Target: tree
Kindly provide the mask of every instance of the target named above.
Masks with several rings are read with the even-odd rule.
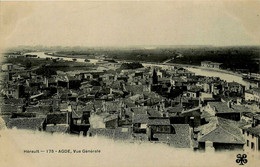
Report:
[[[52,75],[57,75],[56,71],[52,69],[48,68],[50,67],[43,66],[39,68],[35,71],[37,75],[42,75],[46,77],[50,77]]]
[[[26,68],[27,69],[28,69],[32,67],[32,65],[31,61],[26,61],[26,66],[25,64]]]
[[[121,65],[121,69],[132,69],[143,68],[143,65],[141,63],[137,62],[132,62],[134,63],[124,63]]]

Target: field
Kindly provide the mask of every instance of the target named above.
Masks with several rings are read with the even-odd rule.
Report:
[[[250,72],[259,72],[260,52],[260,46],[228,47],[199,46],[162,46],[160,47],[134,47],[124,48],[100,47],[96,48],[84,47],[45,47],[37,48],[33,47],[29,48],[27,46],[27,50],[41,50],[45,52],[53,52],[55,55],[63,57],[88,58],[111,58],[117,60],[124,60],[140,62],[148,62],[161,63],[167,60],[172,60],[168,63],[185,64],[196,65],[200,65],[202,61],[211,61],[221,63],[223,63],[223,68],[231,70],[238,70]],[[16,51],[21,51],[21,47],[20,50],[16,48]]]

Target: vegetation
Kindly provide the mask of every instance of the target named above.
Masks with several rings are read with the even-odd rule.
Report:
[[[35,70],[35,73],[38,75],[47,76],[45,77],[50,77],[52,75],[57,75],[56,71],[52,69],[47,66],[44,65],[39,68]]]
[[[133,69],[142,68],[143,66],[143,65],[137,62],[132,62],[134,63],[123,63],[120,68],[123,69]]]
[[[38,69],[38,67],[40,67],[47,70],[48,71],[45,74],[42,70],[37,72],[41,73],[48,75],[48,73],[52,74],[53,73],[51,71],[66,71],[81,70],[87,70],[91,67],[93,67],[93,65],[92,64],[76,62],[71,62],[69,63],[65,61],[59,61],[52,59],[47,59],[33,58],[20,57],[16,58],[9,58],[5,59],[5,63],[10,63],[22,66],[29,70],[32,69]],[[49,71],[48,70],[52,70]]]
[[[171,63],[183,64],[200,65],[201,61],[210,61],[222,63],[224,68],[232,70],[246,69],[250,72],[259,72],[260,50],[260,46],[236,47],[223,47],[201,46],[182,46],[178,47],[173,46],[161,47],[146,49],[141,47],[129,48],[100,48],[78,47],[45,47],[40,46],[36,47],[26,47],[27,50],[41,50],[45,52],[51,52],[58,56],[65,57],[85,58],[83,59],[91,58],[102,55],[108,58],[119,60],[125,60],[137,62],[150,62],[161,63],[167,60],[172,59]],[[12,51],[20,52],[18,51],[24,52],[21,48],[19,49],[15,49]],[[34,66],[33,61],[31,66]]]

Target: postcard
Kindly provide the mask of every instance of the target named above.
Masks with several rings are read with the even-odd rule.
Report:
[[[151,1],[142,0],[138,1],[0,1],[0,151],[0,167],[32,167],[151,167],[234,167],[238,166],[255,167],[260,165],[260,64],[260,2],[256,0],[187,0]]]

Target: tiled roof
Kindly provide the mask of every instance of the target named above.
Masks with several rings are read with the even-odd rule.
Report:
[[[6,125],[8,123],[11,118],[11,116],[10,115],[6,116],[4,115],[0,115],[0,120],[2,118]]]
[[[17,112],[19,108],[19,106],[18,105],[10,104],[3,104],[2,106],[1,104],[0,113],[8,113]]]
[[[177,105],[175,106],[166,108],[166,111],[170,113],[181,113],[183,110],[184,109],[183,106],[179,105]]]
[[[94,107],[96,110],[99,109],[103,108],[102,107],[102,101],[93,101]]]
[[[120,107],[120,102],[119,101],[115,101],[113,102],[105,102],[106,108],[108,113],[109,112],[118,111],[119,110],[121,106]]]
[[[57,133],[68,133],[70,128],[68,124],[59,124],[55,125],[47,125],[46,128],[46,132]]]
[[[129,127],[117,127],[114,132],[114,137],[112,137],[116,140],[130,140],[132,137],[132,129]]]
[[[104,122],[111,121],[111,120],[118,119],[118,114],[112,114],[108,115],[108,116],[104,118]]]
[[[208,106],[209,104],[210,106],[213,110],[215,106],[216,112],[217,113],[227,113],[231,112],[229,113],[236,112],[250,112],[250,108],[249,110],[248,108],[241,105],[231,105],[231,108],[229,108],[226,102],[208,102]]]
[[[176,82],[183,83],[181,82],[186,82],[183,78],[179,77],[172,77],[172,80]]]
[[[260,137],[260,125],[253,127],[250,125],[249,126],[245,126],[241,128],[247,131],[252,134],[256,135]]]
[[[200,107],[196,107],[188,110],[184,110],[182,111],[182,115],[189,115],[196,116],[200,116]]]
[[[125,87],[128,92],[132,92],[134,94],[142,94],[143,92],[143,85],[126,85]]]
[[[53,106],[47,105],[38,105],[40,106],[36,105],[38,106],[30,106],[26,107],[26,112],[30,112],[37,113],[39,115],[40,114],[45,115],[50,112],[50,111],[52,107]]]
[[[148,123],[148,115],[146,114],[139,115],[141,114],[137,115],[133,115],[132,119],[132,123],[140,123],[144,124]]]
[[[147,114],[147,108],[145,107],[132,107],[131,110],[132,110],[134,115],[139,115],[142,114],[140,115],[145,114],[143,115]]]
[[[151,117],[161,117],[161,113],[157,110],[152,108],[149,108],[148,111],[148,115]]]
[[[126,98],[122,101],[124,101],[125,105],[127,105],[127,107],[135,107],[136,106],[134,102],[130,99],[128,98]]]
[[[55,113],[47,114],[47,124],[66,124],[67,122],[67,113],[65,112],[61,112],[63,113]]]
[[[188,124],[175,124],[171,125],[174,127],[176,133],[174,134],[154,134],[153,136],[154,138],[158,138],[159,141],[168,143],[171,146],[178,148],[191,148],[191,133],[190,128]]]
[[[40,130],[42,127],[45,120],[45,118],[12,118],[12,120],[11,118],[7,124],[8,129],[9,128],[13,128],[16,127],[17,129],[21,129],[36,130]]]
[[[88,132],[91,136],[102,136],[110,138],[113,138],[114,136],[115,129],[100,128],[98,129],[90,128]]]
[[[201,90],[201,88],[197,86],[192,86],[194,87],[191,87],[186,91],[191,92],[200,92]]]
[[[83,114],[83,110],[72,110],[72,117],[73,119],[77,119],[81,118]]]
[[[238,86],[242,85],[238,83],[233,81],[234,82],[229,82],[227,83],[229,87],[230,86]]]
[[[150,117],[148,120],[148,125],[170,125],[170,119],[169,118],[165,118],[163,117],[159,118],[155,117],[157,118]]]
[[[132,133],[133,140],[142,141],[148,141],[148,137],[147,134],[143,133],[134,133],[133,135]]]
[[[17,104],[15,105],[20,104],[24,104],[24,99],[22,98],[17,99],[13,98],[7,98],[9,99],[5,99],[3,100],[5,104]]]
[[[260,93],[260,88],[253,88],[253,91],[259,93]]]
[[[102,128],[98,129],[90,128],[88,132],[92,136],[102,136],[117,140],[130,140],[132,137],[132,131],[130,127],[118,127],[114,129],[110,129]]]
[[[199,127],[198,128],[197,130],[201,131],[200,132],[198,136],[198,141],[201,142],[210,141],[220,143],[239,144],[244,144],[244,139],[239,128],[239,126],[237,122],[221,118],[216,117],[212,119],[211,120],[209,123]]]

